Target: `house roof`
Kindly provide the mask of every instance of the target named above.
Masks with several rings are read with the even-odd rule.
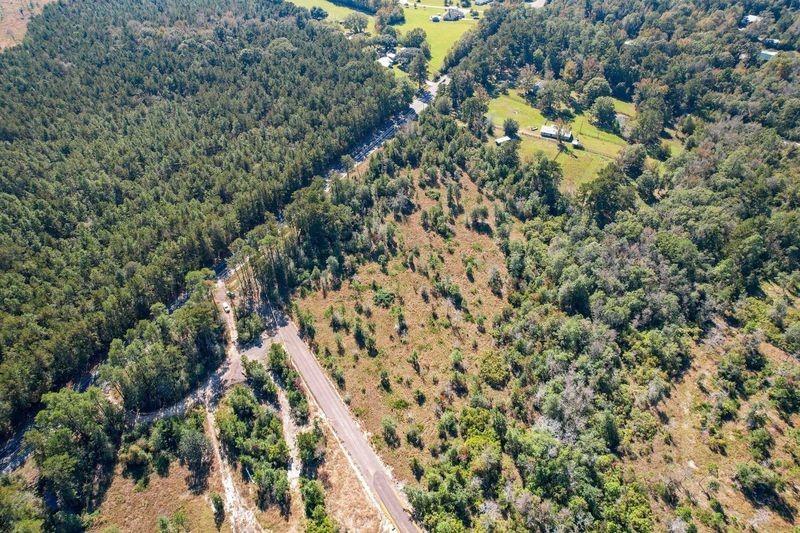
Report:
[[[779,52],[776,50],[768,50],[764,49],[766,50],[761,50],[759,53],[758,58],[764,60],[769,60],[775,57]]]
[[[555,135],[558,133],[558,128],[554,125],[543,125],[541,128],[541,132],[550,134]],[[561,131],[562,135],[567,136],[571,133],[569,130],[563,130]]]

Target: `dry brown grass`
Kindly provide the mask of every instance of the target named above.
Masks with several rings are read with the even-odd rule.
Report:
[[[325,489],[326,508],[333,521],[339,526],[341,531],[368,532],[378,532],[381,528],[381,515],[373,503],[367,496],[345,453],[339,445],[327,424],[323,424],[326,438],[325,459],[318,471],[318,476]],[[312,404],[312,412],[319,412],[318,408]]]
[[[701,426],[700,404],[710,401],[716,369],[725,349],[723,343],[717,346],[704,344],[696,348],[691,368],[673,388],[670,397],[660,405],[660,411],[668,420],[654,440],[652,452],[625,461],[636,473],[637,477],[650,487],[672,480],[677,483],[679,496],[682,502],[694,502],[694,522],[702,528],[696,509],[709,509],[712,499],[717,499],[726,513],[726,525],[729,530],[790,531],[796,523],[766,506],[756,506],[737,488],[734,477],[737,464],[752,460],[747,438],[748,431],[743,420],[751,404],[758,401],[769,404],[764,390],[741,402],[736,421],[724,422],[720,433],[725,443],[724,453],[715,452],[709,445],[709,434]],[[796,510],[800,510],[800,499],[798,470],[786,449],[787,433],[798,421],[797,415],[789,421],[782,420],[771,407],[766,427],[775,440],[770,459],[788,485],[782,495],[785,501]],[[650,506],[663,529],[675,515],[674,510],[659,498],[652,496]],[[771,345],[763,344],[762,351],[771,363],[779,365],[789,359],[788,355]],[[719,484],[718,490],[709,487],[713,481]]]
[[[503,305],[502,300],[491,293],[487,281],[492,268],[498,268],[505,278],[504,256],[491,237],[466,228],[464,224],[466,215],[478,201],[488,202],[467,177],[461,179],[463,212],[454,223],[455,235],[449,242],[421,228],[420,209],[398,225],[398,240],[403,250],[420,249],[416,272],[403,266],[404,252],[389,261],[385,273],[374,263],[363,265],[352,280],[348,280],[336,291],[315,291],[298,301],[299,308],[312,313],[316,322],[318,355],[328,348],[345,376],[345,388],[342,392],[363,426],[372,436],[372,442],[399,479],[409,482],[413,480],[409,464],[412,457],[416,457],[425,464],[432,460],[428,451],[415,448],[405,441],[405,433],[412,424],[422,424],[424,448],[438,440],[434,401],[459,408],[467,398],[449,398],[444,395],[450,376],[450,354],[454,348],[462,349],[467,375],[476,375],[480,357],[493,347],[490,322]],[[378,356],[372,357],[357,347],[351,332],[341,331],[345,353],[338,355],[334,332],[325,316],[326,308],[344,306],[346,317],[353,323],[357,315],[354,309],[357,302],[371,311],[371,317],[361,316],[362,323],[374,325]],[[448,301],[433,295],[431,279],[420,273],[420,266],[427,265],[430,256],[439,254],[443,259],[440,271],[443,278],[450,277],[459,287],[472,317],[486,316],[486,330],[482,332]],[[395,331],[396,320],[391,311],[373,304],[373,291],[368,288],[373,282],[396,295],[395,304],[402,307],[408,326],[408,333],[402,339]],[[398,422],[398,433],[403,442],[398,449],[390,449],[381,438],[381,419],[392,415]],[[475,258],[474,281],[468,279],[462,258],[469,256]],[[391,381],[391,393],[380,388],[380,373],[387,370]],[[425,210],[436,202],[418,190],[417,202]],[[419,376],[407,360],[415,349],[418,353],[421,369]],[[422,407],[414,401],[414,389],[420,389],[427,397]],[[425,286],[431,294],[429,302],[425,302],[419,292]],[[487,397],[497,396],[492,390],[486,390]]]
[[[45,5],[54,0],[0,0],[0,50],[20,43],[24,37],[27,30],[27,26],[30,19],[41,12]]]
[[[257,504],[257,488],[255,484],[246,481],[240,469],[236,468],[236,472],[233,473],[234,481],[237,486],[239,493],[251,506],[258,522],[265,531],[298,532],[303,531],[303,514],[302,503],[298,494],[292,493],[289,512],[284,514],[278,506],[272,505],[265,507],[262,511]]]
[[[119,465],[92,526],[91,531],[112,531],[133,532],[156,531],[158,517],[163,516],[172,517],[176,512],[181,511],[186,514],[190,531],[217,531],[209,494],[213,491],[221,494],[222,490],[218,465],[214,463],[208,482],[208,490],[198,494],[191,491],[187,483],[189,472],[176,461],[170,465],[169,474],[163,478],[154,472],[150,476],[148,486],[144,489],[137,489],[135,480],[123,476]],[[220,531],[231,531],[227,521],[222,524]]]

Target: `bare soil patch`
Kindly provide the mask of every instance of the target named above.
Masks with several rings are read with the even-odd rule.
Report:
[[[13,46],[20,43],[24,37],[27,30],[27,26],[30,19],[41,12],[45,5],[54,0],[0,0],[0,50]]]

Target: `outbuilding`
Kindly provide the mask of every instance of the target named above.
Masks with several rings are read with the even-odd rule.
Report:
[[[757,15],[748,14],[743,17],[741,21],[741,24],[745,26],[753,23],[757,23],[761,21],[762,19],[763,18]]]
[[[463,19],[465,16],[463,11],[457,8],[451,7],[446,10],[446,11],[442,16],[442,20],[447,21],[455,21]]]
[[[508,136],[503,136],[495,139],[495,143],[498,147],[499,146],[507,142],[511,141],[511,138]]]

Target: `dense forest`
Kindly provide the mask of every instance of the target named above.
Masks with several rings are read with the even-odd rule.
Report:
[[[101,367],[101,380],[111,385],[128,411],[150,411],[178,402],[220,363],[224,356],[225,337],[218,313],[205,280],[214,275],[209,269],[202,272],[192,272],[187,277],[188,299],[171,315],[163,304],[155,304],[151,309],[151,319],[142,321],[128,331],[124,339],[113,339],[109,349],[108,363]]]
[[[307,11],[279,2],[135,1],[125,2],[59,2],[31,23],[25,43],[0,54],[0,177],[2,181],[0,239],[0,434],[7,435],[46,391],[66,383],[83,372],[157,302],[167,303],[181,291],[185,273],[213,263],[236,237],[263,221],[265,213],[276,210],[297,190],[408,100],[408,92],[338,32],[310,19]]]
[[[785,525],[795,522],[800,466],[800,311],[800,176],[797,8],[784,2],[554,1],[542,10],[506,4],[491,8],[445,62],[453,80],[423,115],[357,170],[326,182],[314,176],[410,96],[353,44],[286,4],[56,4],[31,26],[31,40],[0,57],[0,128],[3,183],[1,428],[6,431],[41,398],[44,405],[26,438],[40,472],[39,493],[53,499],[49,511],[15,479],[0,478],[0,517],[22,528],[79,529],[88,523],[115,461],[146,472],[177,456],[200,479],[208,469],[208,446],[199,413],[126,432],[122,410],[99,391],[47,393],[108,351],[102,375],[130,409],[151,409],[175,401],[219,362],[222,340],[216,309],[208,300],[207,271],[186,273],[230,252],[241,305],[234,313],[248,343],[265,327],[258,313],[262,300],[285,306],[345,397],[368,390],[376,411],[411,383],[382,370],[363,383],[347,384],[341,368],[390,359],[410,367],[418,384],[428,378],[418,354],[381,351],[376,309],[391,310],[391,336],[401,337],[427,320],[453,333],[457,317],[489,332],[491,351],[465,355],[454,340],[445,375],[425,382],[435,394],[412,393],[418,408],[432,411],[435,428],[418,428],[399,393],[372,443],[408,455],[413,481],[405,488],[416,521],[429,531],[680,531],[746,529],[722,498],[732,490]],[[260,507],[288,507],[287,438],[274,408],[279,389],[286,397],[295,423],[309,423],[309,405],[284,349],[272,344],[267,365],[245,363],[246,385],[236,386],[220,408],[220,437],[227,454],[252,477]],[[620,129],[629,144],[575,193],[564,193],[562,165],[541,153],[523,158],[519,141],[488,143],[487,100],[514,87],[553,120],[587,109],[605,130]],[[676,437],[664,407],[705,344],[723,346],[702,380],[698,447],[709,448],[720,465],[702,471],[701,498],[668,475],[651,485],[633,465]],[[457,226],[492,239],[499,264],[485,282],[500,304],[492,317],[472,315],[476,284],[460,286],[443,273],[445,261],[469,261],[446,254],[423,257],[398,228],[417,219],[426,237],[452,245]],[[300,487],[310,530],[332,531],[315,467],[324,437],[316,424],[298,436],[302,465]],[[419,300],[446,303],[447,316],[407,316],[406,303],[388,289],[355,279],[362,264],[386,275],[406,270],[420,273]],[[347,308],[328,308],[323,325],[295,302],[307,292],[331,293],[349,284],[369,297]],[[624,127],[616,121],[611,95],[634,104],[636,116]],[[746,455],[728,453],[725,428],[736,423]],[[787,53],[759,61],[764,38],[778,39]],[[466,212],[460,199],[469,184],[487,201]],[[163,303],[185,289],[188,301],[171,314]],[[336,332],[334,349],[317,342],[323,327]],[[679,133],[682,147],[672,153],[664,140]],[[742,21],[747,13],[761,17],[753,26]],[[765,345],[784,355],[767,357]]]

